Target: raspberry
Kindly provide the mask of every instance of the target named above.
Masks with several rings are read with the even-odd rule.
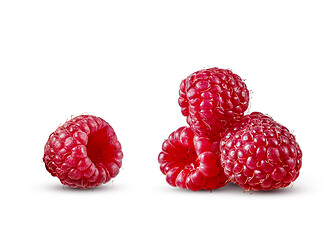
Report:
[[[299,175],[299,171],[302,165],[302,152],[294,136],[289,132],[287,128],[274,121],[273,119],[258,112],[254,112],[249,115],[244,116],[241,120],[233,125],[225,132],[224,136],[220,142],[221,158],[221,163],[225,174],[229,177],[231,181],[236,183],[246,190],[268,190],[286,187],[292,182],[296,180]]]
[[[198,135],[206,135],[210,136],[215,135],[227,129],[231,123],[239,119],[248,108],[249,100],[249,92],[245,84],[240,77],[229,70],[214,68],[200,70],[190,75],[180,83],[179,104],[180,105],[182,114],[187,117],[187,121],[194,132]]]
[[[228,179],[225,175],[219,161],[219,142],[211,142],[208,138],[204,137],[195,136],[190,127],[181,127],[169,135],[168,139],[163,142],[162,151],[158,157],[161,172],[166,175],[166,179],[169,184],[175,187],[186,188],[195,191],[203,189],[206,190],[216,189],[223,186],[227,183]]]
[[[114,130],[104,119],[90,115],[80,115],[68,121],[64,124],[56,129],[50,136],[44,148],[44,152],[43,161],[48,172],[53,176],[58,177],[62,184],[67,185],[73,188],[81,188],[83,189],[95,187],[108,182],[117,175],[122,164],[123,153],[121,147]]]

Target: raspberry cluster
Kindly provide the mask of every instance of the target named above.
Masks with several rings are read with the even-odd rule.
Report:
[[[224,186],[229,182],[234,182],[246,190],[269,190],[286,187],[298,177],[302,162],[302,153],[294,135],[290,133],[288,129],[275,121],[270,117],[258,112],[244,115],[249,105],[249,92],[245,83],[238,75],[229,70],[216,68],[211,68],[194,72],[181,82],[178,102],[181,108],[181,112],[185,116],[190,127],[182,127],[173,132],[163,143],[158,159],[161,171],[166,177],[167,182],[174,187],[186,188],[194,191],[216,189]]]
[[[53,176],[58,177],[62,184],[67,185],[73,188],[79,188],[84,189],[98,186],[108,182],[118,174],[122,164],[123,152],[114,130],[106,121],[98,117],[90,115],[81,115],[71,119],[55,130],[49,137],[44,149],[43,161],[48,172]]]

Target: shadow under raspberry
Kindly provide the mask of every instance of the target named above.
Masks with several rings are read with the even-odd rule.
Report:
[[[238,185],[231,182],[230,181],[227,185],[219,189],[211,190],[215,192],[226,193],[239,193],[255,195],[261,196],[268,195],[270,196],[277,195],[297,194],[302,192],[302,188],[291,185],[285,188],[281,188],[272,190],[264,191],[265,190],[255,191],[246,191],[243,189]]]
[[[72,188],[68,186],[60,184],[53,184],[43,185],[38,188],[43,188],[43,190],[47,190],[53,192],[58,192],[77,193],[83,193],[98,192],[113,191],[119,188],[119,187],[114,184],[112,183],[114,182],[109,182],[109,183],[92,188],[84,189],[76,188]]]

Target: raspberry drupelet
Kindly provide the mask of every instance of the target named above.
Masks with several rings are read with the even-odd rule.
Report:
[[[297,179],[302,163],[302,153],[294,135],[289,132],[287,128],[276,122],[271,118],[259,112],[255,112],[245,116],[240,121],[231,126],[225,133],[220,143],[221,157],[221,162],[225,175],[233,182],[240,185],[244,190],[268,190],[280,188],[284,188]]]
[[[50,136],[44,148],[44,152],[43,161],[48,172],[53,176],[58,177],[62,184],[67,185],[73,188],[80,188],[84,189],[98,186],[108,182],[117,175],[122,164],[123,155],[121,145],[117,138],[115,131],[106,121],[98,117],[90,115],[81,115],[71,119],[55,130]]]

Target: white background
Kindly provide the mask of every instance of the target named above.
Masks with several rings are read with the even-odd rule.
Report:
[[[0,239],[155,239],[278,239],[311,238],[328,239],[335,238],[335,119],[333,115],[335,102],[335,8],[332,1],[233,1],[96,1],[0,1],[0,96],[1,116],[0,120],[1,172]],[[249,112],[258,111],[268,114],[294,132],[303,152],[303,165],[300,176],[289,188],[269,192],[244,192],[239,186],[230,184],[220,190],[195,192],[174,188],[167,184],[157,162],[162,142],[173,131],[186,124],[177,102],[180,81],[194,71],[214,66],[222,68],[229,68],[242,77],[251,91],[251,102]],[[113,126],[123,147],[124,155],[122,170],[113,182],[91,190],[74,190],[63,186],[45,170],[42,160],[44,145],[50,133],[72,116],[87,113],[102,117]]]

